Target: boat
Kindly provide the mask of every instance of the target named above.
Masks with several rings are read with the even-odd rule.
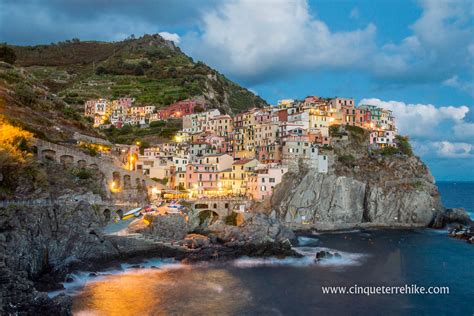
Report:
[[[121,220],[126,220],[133,217],[137,217],[140,216],[142,208],[140,207],[133,209],[126,213],[122,216]]]

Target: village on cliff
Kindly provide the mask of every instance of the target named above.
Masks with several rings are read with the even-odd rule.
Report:
[[[352,126],[370,131],[369,148],[379,150],[396,147],[397,128],[391,111],[371,105],[356,105],[353,99],[343,98],[325,98],[310,96],[302,100],[280,100],[277,106],[252,109],[232,117],[208,106],[202,101],[193,99],[180,101],[158,110],[152,105],[136,105],[133,98],[120,98],[116,100],[100,99],[85,102],[85,116],[91,118],[95,127],[101,129],[115,128],[120,129],[127,125],[145,127],[160,121],[182,118],[182,129],[174,135],[172,142],[156,144],[140,150],[140,143],[130,145],[98,146],[105,153],[118,153],[126,169],[139,172],[166,185],[168,196],[175,198],[226,198],[236,197],[260,201],[271,195],[274,187],[282,181],[283,175],[289,171],[297,172],[301,165],[315,169],[321,173],[327,173],[331,162],[327,153],[335,142],[343,141],[347,134],[331,132],[332,128]],[[112,186],[115,191],[126,185],[121,179],[114,179]]]

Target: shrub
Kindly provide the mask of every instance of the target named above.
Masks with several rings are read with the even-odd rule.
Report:
[[[238,214],[236,212],[232,212],[231,214],[225,217],[224,221],[226,225],[238,226],[237,225],[237,218]]]
[[[10,64],[14,64],[16,60],[17,57],[14,50],[10,47],[6,45],[1,45],[0,48],[0,61],[3,61]]]
[[[329,132],[330,136],[332,136],[338,134],[339,134],[339,127],[341,126],[337,125],[333,125],[329,127]]]
[[[342,155],[338,157],[338,161],[345,165],[349,167],[353,167],[355,164],[355,157],[353,155],[349,154],[345,155]]]
[[[411,145],[410,145],[408,136],[404,136],[398,135],[396,137],[396,142],[400,151],[401,152],[406,155],[411,156],[413,156],[413,151]]]
[[[32,88],[24,84],[21,84],[16,87],[15,92],[18,98],[21,102],[22,103],[27,106],[33,106],[37,101],[37,97],[35,93]]]
[[[389,156],[394,155],[400,153],[400,151],[399,149],[395,147],[388,146],[382,149],[381,149],[380,153],[384,156]]]
[[[163,127],[165,124],[165,122],[161,121],[154,121],[150,123],[149,126],[149,127],[153,128],[158,127]]]
[[[80,168],[82,169],[77,169],[73,170],[72,174],[82,180],[86,180],[92,178],[92,173],[91,171],[84,168]]]

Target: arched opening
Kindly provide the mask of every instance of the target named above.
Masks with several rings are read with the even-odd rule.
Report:
[[[217,203],[214,203],[213,206],[214,209],[217,209]]]
[[[60,162],[65,168],[69,168],[73,166],[74,162],[74,160],[73,156],[67,155],[61,155],[60,158]]]
[[[130,189],[131,187],[131,179],[130,175],[124,175],[123,178],[123,185],[124,189]]]
[[[31,150],[36,157],[37,157],[38,153],[38,147],[34,145],[32,147],[31,145]]]
[[[123,214],[123,210],[120,209],[116,211],[116,213],[119,217],[121,219],[122,218],[124,213]]]
[[[201,211],[198,215],[199,219],[199,225],[202,225],[206,223],[209,225],[213,224],[214,223],[219,219],[219,215],[215,212],[211,210],[208,209],[208,210]]]
[[[120,188],[121,186],[121,176],[119,172],[116,171],[112,173],[112,177],[113,185],[114,188]]]
[[[91,164],[88,166],[92,169],[98,169],[98,165],[96,164]]]
[[[195,204],[195,209],[206,209],[208,208],[208,204]]]
[[[56,161],[56,152],[53,150],[47,149],[45,149],[41,151],[41,159],[48,161]]]
[[[109,222],[111,218],[111,213],[110,209],[106,209],[103,211],[103,215],[106,222]]]
[[[78,168],[79,168],[83,169],[87,167],[87,162],[84,160],[78,160],[77,164]]]

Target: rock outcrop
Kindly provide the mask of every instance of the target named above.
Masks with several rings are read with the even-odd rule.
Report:
[[[209,226],[208,228],[211,239],[215,238],[225,245],[230,246],[239,246],[252,245],[256,246],[268,243],[274,243],[279,244],[284,243],[288,243],[295,239],[295,235],[291,230],[284,226],[277,220],[269,217],[263,214],[248,214],[248,215],[244,222],[240,226],[227,225],[220,223],[216,223]]]
[[[473,223],[469,215],[464,208],[453,208],[451,209],[447,209],[444,211],[436,213],[435,217],[434,217],[432,223],[431,221],[430,227],[439,229],[443,228],[447,225],[455,223],[457,224],[468,225]]]
[[[468,226],[458,225],[450,229],[449,234],[450,237],[466,240],[469,244],[474,244],[474,226]]]
[[[328,230],[375,226],[384,227],[395,227],[428,226],[436,215],[444,210],[440,200],[439,192],[427,167],[416,157],[397,155],[387,157],[381,156],[371,156],[369,152],[359,149],[343,149],[346,156],[348,151],[353,153],[354,164],[348,165],[339,161],[337,155],[331,156],[334,162],[327,174],[319,173],[313,169],[300,168],[299,173],[289,173],[285,175],[283,181],[276,187],[270,204],[263,208],[266,213],[271,215],[290,225],[311,227],[322,230]]]
[[[39,293],[34,285],[34,281],[38,281],[39,285],[44,290],[53,290],[47,286],[55,284],[54,280],[48,279],[42,283],[42,279],[50,272],[75,263],[79,260],[83,260],[116,255],[117,251],[113,245],[100,235],[100,225],[104,222],[103,215],[84,201],[73,205],[59,205],[39,207],[17,207],[13,206],[0,209],[0,267],[3,276],[7,275],[3,282],[0,293],[0,305],[3,309],[0,313],[4,314],[17,313],[37,313],[51,311],[47,314],[62,314],[69,309],[64,309],[64,304],[69,304],[67,299],[63,299],[61,305],[58,298],[54,301],[49,299],[45,293]]]

